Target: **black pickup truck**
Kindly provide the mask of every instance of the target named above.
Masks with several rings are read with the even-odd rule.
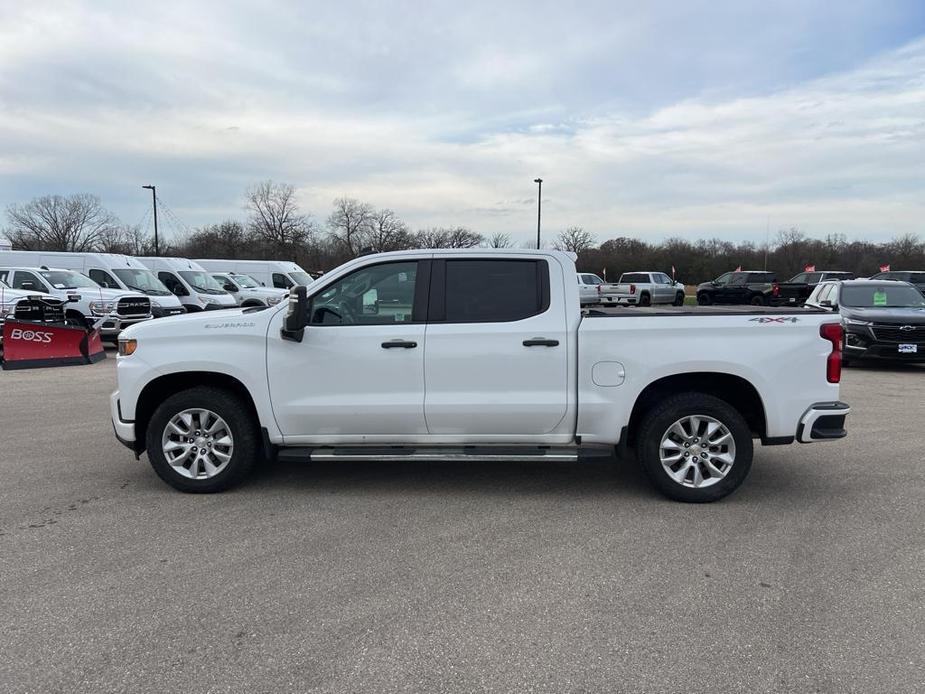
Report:
[[[816,287],[821,283],[827,281],[840,281],[854,279],[855,275],[849,272],[841,271],[806,271],[798,274],[786,282],[780,283],[772,304],[779,305],[799,306],[803,305]]]

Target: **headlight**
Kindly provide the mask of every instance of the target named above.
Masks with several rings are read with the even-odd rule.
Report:
[[[842,322],[846,325],[863,326],[868,326],[872,325],[872,322],[866,321],[862,321],[854,319],[848,318],[844,318]]]
[[[267,299],[267,301],[268,305],[272,306],[277,304],[285,297],[279,296],[272,296]]]
[[[137,339],[127,339],[123,340],[121,338],[118,342],[118,356],[129,356],[133,354],[137,348]]]
[[[114,309],[114,301],[91,301],[89,304],[89,308],[94,315],[105,315],[111,313]]]
[[[14,314],[16,303],[5,303],[0,305],[0,319]]]

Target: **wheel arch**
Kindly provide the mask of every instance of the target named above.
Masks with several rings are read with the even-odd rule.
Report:
[[[667,396],[683,392],[697,392],[711,395],[725,401],[741,413],[755,437],[765,438],[767,430],[767,420],[764,405],[758,392],[750,382],[741,376],[719,372],[692,372],[666,376],[652,382],[641,391],[634,404],[628,424],[628,444],[634,446],[636,433],[642,418],[651,408]]]
[[[138,397],[135,412],[135,448],[137,453],[144,452],[146,445],[147,428],[151,417],[159,404],[175,393],[197,387],[206,386],[218,388],[232,392],[241,398],[245,403],[256,422],[260,422],[259,414],[252,396],[245,385],[235,377],[224,373],[200,371],[183,371],[166,374],[153,379],[145,385]]]

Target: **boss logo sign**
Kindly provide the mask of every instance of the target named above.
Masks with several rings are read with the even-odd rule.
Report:
[[[49,332],[13,329],[10,335],[10,340],[19,340],[43,343],[51,343],[53,334]]]

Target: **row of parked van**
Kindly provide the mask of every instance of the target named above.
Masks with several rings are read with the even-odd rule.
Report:
[[[275,305],[285,297],[292,286],[311,283],[312,277],[295,263],[280,261],[260,261],[147,257],[133,257],[117,254],[52,252],[0,250],[0,321],[13,314],[16,303],[29,294],[58,298],[67,303],[66,316],[69,323],[80,325],[99,325],[103,339],[114,339],[122,329],[136,322],[190,312],[227,308]]]

